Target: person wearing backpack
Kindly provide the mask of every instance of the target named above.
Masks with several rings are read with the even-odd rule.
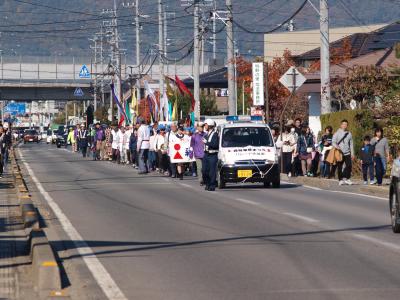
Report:
[[[352,162],[354,159],[354,146],[352,134],[348,130],[348,120],[342,120],[340,128],[337,131],[333,136],[332,141],[332,146],[340,151],[342,155],[342,160],[337,162],[339,185],[353,185],[352,181],[350,180],[352,171]]]

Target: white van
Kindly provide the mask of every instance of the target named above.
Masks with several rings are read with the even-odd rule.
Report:
[[[263,183],[265,187],[271,187],[271,183],[274,188],[280,188],[280,175],[278,159],[278,153],[269,126],[263,123],[251,122],[252,121],[242,122],[239,121],[226,124],[219,125],[220,144],[218,158],[219,156],[218,180],[219,188],[224,189],[227,183],[244,183],[248,182],[255,183]]]

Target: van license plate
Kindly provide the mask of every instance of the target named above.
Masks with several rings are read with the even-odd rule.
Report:
[[[253,173],[252,175],[252,170],[238,170],[238,177],[241,178],[245,178],[252,177]]]

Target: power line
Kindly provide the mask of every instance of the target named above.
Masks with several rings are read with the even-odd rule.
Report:
[[[247,28],[236,21],[233,21],[233,22],[237,27],[246,32],[252,34],[266,34],[274,32],[278,30],[283,27],[286,23],[293,19],[297,14],[299,14],[308,2],[308,0],[305,0],[301,6],[288,18],[281,23],[281,24],[270,30],[266,31],[254,31]]]

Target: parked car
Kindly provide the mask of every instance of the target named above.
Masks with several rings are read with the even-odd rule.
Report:
[[[54,144],[56,143],[57,135],[57,130],[52,129],[48,129],[47,131],[47,135],[46,142],[48,144]]]
[[[399,203],[400,191],[400,157],[394,161],[391,174],[390,195],[389,200],[390,212],[392,229],[394,233],[400,233],[400,207]]]
[[[37,131],[33,129],[29,129],[24,131],[24,135],[23,140],[24,140],[24,144],[31,142],[34,142],[39,143],[39,135]]]

